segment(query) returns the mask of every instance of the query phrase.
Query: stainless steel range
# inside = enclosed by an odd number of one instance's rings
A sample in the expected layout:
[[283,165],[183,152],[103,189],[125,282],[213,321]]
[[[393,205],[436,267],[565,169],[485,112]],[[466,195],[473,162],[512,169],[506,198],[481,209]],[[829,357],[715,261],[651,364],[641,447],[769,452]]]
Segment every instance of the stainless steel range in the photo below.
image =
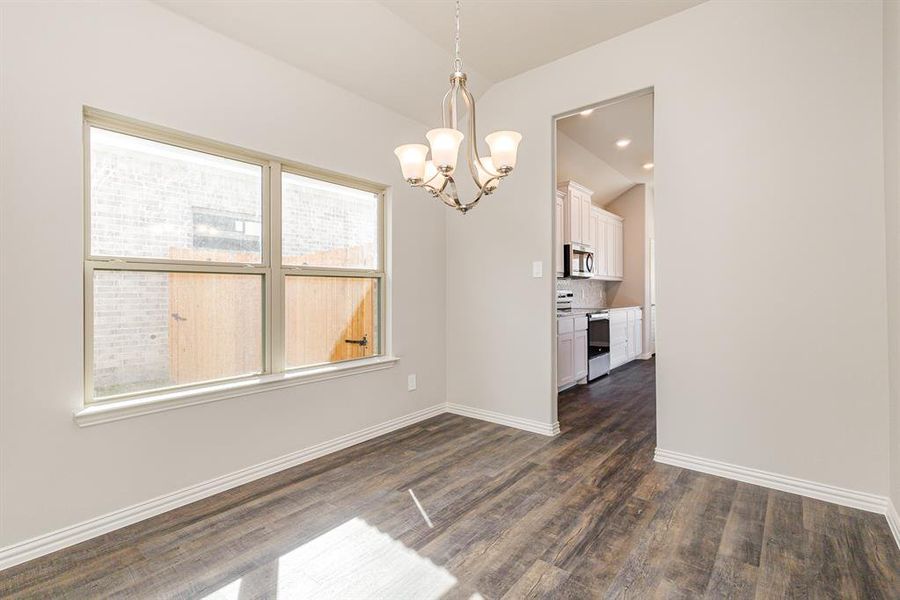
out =
[[588,347],[587,351],[588,363],[588,382],[610,373],[610,330],[609,311],[605,309],[593,309],[587,313],[588,321]]

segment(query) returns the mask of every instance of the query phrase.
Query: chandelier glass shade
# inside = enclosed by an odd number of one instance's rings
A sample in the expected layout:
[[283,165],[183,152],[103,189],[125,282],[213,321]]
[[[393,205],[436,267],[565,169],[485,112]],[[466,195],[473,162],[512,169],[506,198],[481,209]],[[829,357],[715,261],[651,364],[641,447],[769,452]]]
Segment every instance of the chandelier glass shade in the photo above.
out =
[[[450,77],[450,86],[442,102],[442,127],[428,131],[425,136],[429,144],[407,144],[397,147],[394,152],[399,161],[403,177],[412,187],[420,187],[449,206],[465,214],[475,206],[482,197],[496,190],[501,179],[505,178],[516,166],[518,145],[523,137],[516,131],[496,131],[486,136],[485,141],[490,150],[490,157],[482,157],[478,154],[476,127],[475,101],[468,89],[459,53],[459,0],[456,1],[456,36],[454,69]],[[477,188],[475,197],[467,202],[460,200],[455,178],[459,157],[460,146],[468,138],[465,150],[467,167]],[[467,137],[458,129],[459,99],[464,103],[467,113]]]

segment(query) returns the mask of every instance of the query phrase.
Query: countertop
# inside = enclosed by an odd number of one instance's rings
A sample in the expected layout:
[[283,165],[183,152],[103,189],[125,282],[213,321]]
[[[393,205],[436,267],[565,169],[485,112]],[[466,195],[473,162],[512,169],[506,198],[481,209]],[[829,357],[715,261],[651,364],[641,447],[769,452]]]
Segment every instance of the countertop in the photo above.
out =
[[589,313],[601,310],[608,310],[610,311],[637,308],[642,308],[638,305],[633,305],[631,306],[625,306],[603,307],[599,308],[595,307],[585,308],[580,308],[574,307],[570,309],[557,309],[556,315],[558,318],[563,317],[583,316]]

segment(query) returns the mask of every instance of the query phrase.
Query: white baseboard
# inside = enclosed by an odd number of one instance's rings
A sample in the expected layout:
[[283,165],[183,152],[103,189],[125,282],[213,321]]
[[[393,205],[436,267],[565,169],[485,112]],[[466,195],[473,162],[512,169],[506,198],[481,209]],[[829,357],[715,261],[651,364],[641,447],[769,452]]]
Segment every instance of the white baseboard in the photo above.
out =
[[[5,569],[188,504],[348,447],[443,413],[452,413],[549,436],[559,435],[559,421],[551,424],[452,403],[437,405],[406,415],[229,474],[43,535],[0,549],[0,570]],[[885,515],[895,540],[900,547],[900,516],[888,498],[680,453],[657,448],[654,456],[657,462],[681,467]]]
[[888,503],[886,509],[886,517],[891,531],[898,548],[900,548],[900,516],[897,511],[897,510],[892,501],[888,498]]
[[443,403],[381,423],[262,463],[125,508],[86,521],[0,549],[0,570],[13,566],[132,524],[300,464],[446,412],[448,408]]
[[8,568],[191,503],[379,436],[426,419],[448,412],[550,436],[559,434],[559,423],[550,424],[455,404],[442,403],[437,405],[403,416],[228,474],[49,533],[5,547],[0,548],[0,570]]
[[560,430],[558,421],[551,424],[534,420],[517,417],[505,414],[453,403],[447,403],[447,412],[494,423],[548,436],[554,436],[559,434]]
[[657,448],[654,459],[658,462],[774,489],[879,514],[886,514],[889,500],[885,497],[797,478],[756,469]]

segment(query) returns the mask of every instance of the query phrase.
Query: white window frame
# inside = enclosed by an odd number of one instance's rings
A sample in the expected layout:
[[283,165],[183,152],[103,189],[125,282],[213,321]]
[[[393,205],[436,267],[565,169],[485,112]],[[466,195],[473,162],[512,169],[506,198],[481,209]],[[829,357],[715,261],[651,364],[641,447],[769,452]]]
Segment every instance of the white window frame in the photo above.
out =
[[[328,171],[168,129],[151,125],[84,106],[83,117],[84,183],[83,252],[84,264],[84,394],[82,408],[76,412],[76,422],[87,425],[194,404],[276,388],[390,367],[398,360],[390,356],[389,297],[387,269],[386,216],[388,201],[388,186]],[[247,264],[151,258],[96,256],[91,254],[91,149],[90,132],[94,127],[260,166],[262,170],[262,235],[259,264]],[[262,342],[263,370],[257,374],[121,394],[97,399],[93,398],[93,288],[94,272],[98,270],[252,274],[262,277]],[[374,269],[292,266],[283,265],[281,249],[282,241],[281,205],[282,171],[375,194],[378,203],[377,264]],[[373,353],[370,357],[286,369],[285,350],[285,278],[290,276],[366,277],[376,279],[378,287],[378,311]]]

